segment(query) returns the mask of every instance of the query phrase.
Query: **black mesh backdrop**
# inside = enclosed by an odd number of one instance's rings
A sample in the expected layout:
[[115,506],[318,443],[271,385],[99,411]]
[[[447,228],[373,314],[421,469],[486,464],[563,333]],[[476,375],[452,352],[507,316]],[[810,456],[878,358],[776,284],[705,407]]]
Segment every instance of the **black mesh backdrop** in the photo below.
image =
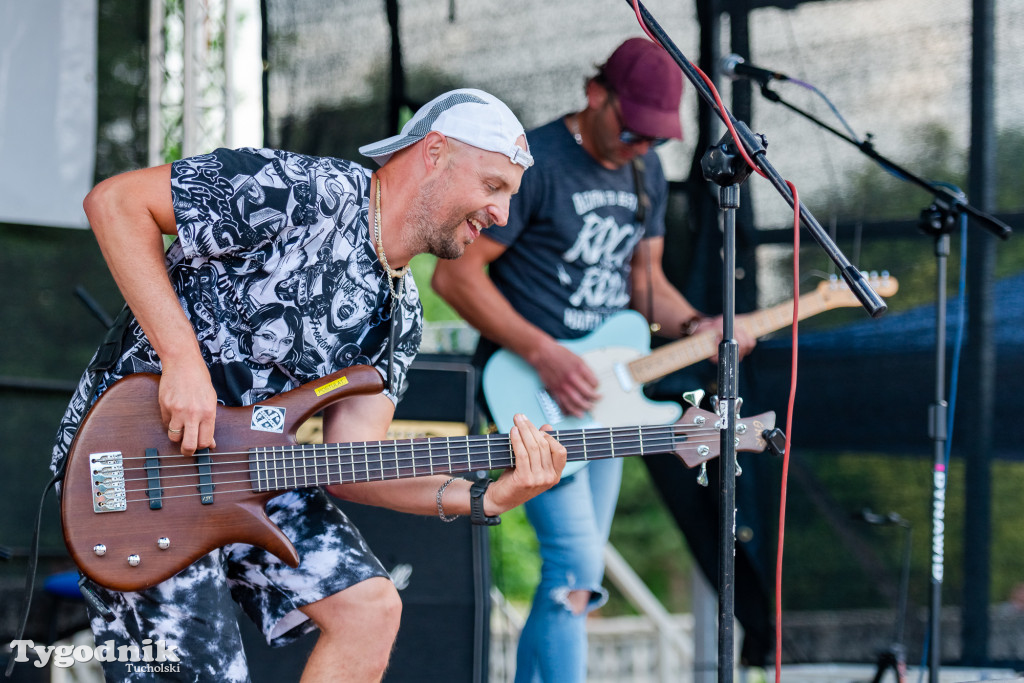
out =
[[[886,361],[852,365],[853,337],[813,357],[801,379],[796,435],[808,434],[798,473],[791,481],[784,605],[791,611],[891,608],[898,569],[899,537],[849,524],[849,511],[868,505],[901,513],[916,525],[908,646],[919,657],[927,587],[930,445],[922,419],[931,391],[927,326],[916,331],[900,323],[888,328]],[[970,123],[971,0],[830,0],[804,3],[793,9],[761,8],[749,14],[749,61],[809,82],[828,96],[859,138],[870,134],[878,151],[926,178],[966,186]],[[398,2],[405,102],[412,106],[449,87],[481,87],[503,98],[530,128],[583,105],[582,81],[621,39],[641,33],[627,3],[613,0],[582,3],[410,0]],[[358,145],[396,132],[388,127],[391,54],[386,2],[269,0],[269,144],[357,159]],[[930,203],[929,195],[885,173],[848,144],[763,97],[753,89],[751,128],[768,136],[768,158],[790,180],[852,261],[866,270],[889,270],[901,280],[901,294],[889,302],[892,316],[934,302],[933,241],[916,230],[918,212]],[[1024,207],[1024,176],[1017,161],[1024,146],[1024,126],[1018,113],[1024,94],[1024,5],[995,3],[995,205],[988,207],[1019,228]],[[766,183],[755,178],[748,183],[758,246],[748,282],[756,281],[758,307],[789,298],[791,251],[773,229],[787,226],[790,211]],[[669,275],[714,307],[719,242],[713,225],[687,225],[685,195],[679,190],[669,217]],[[763,344],[747,365],[740,385],[755,409],[785,409],[788,360],[784,341]],[[785,655],[796,662],[838,657],[868,660],[891,636],[892,612],[883,612],[882,621],[832,651],[821,642],[791,640]],[[993,603],[1002,602],[1024,571],[1024,541],[997,512],[993,521]],[[951,477],[945,604],[959,605],[962,584],[963,469],[955,459]],[[700,37],[696,7],[692,2],[651,2],[646,5],[689,58],[697,60]],[[997,444],[992,509],[1005,512],[1022,477],[1019,447],[1005,439]],[[668,177],[684,186],[696,140],[697,104],[689,87],[683,105],[687,140],[662,148]],[[837,128],[846,130],[821,98],[792,83],[773,83],[771,89]],[[767,463],[754,486],[762,496],[753,512],[771,530],[778,492],[778,463]],[[805,234],[801,261],[805,289],[830,270],[830,263]],[[1019,237],[999,246],[995,275],[1002,279],[1020,272],[1024,259]],[[1007,379],[1019,360],[1019,345],[999,343],[1000,397],[1013,395]],[[832,311],[804,324],[805,331],[866,321],[862,310]],[[833,381],[856,386],[857,392],[817,392],[817,387]],[[760,558],[775,556],[771,531],[757,543]],[[960,656],[953,627],[942,650],[952,660]],[[1022,658],[991,643],[992,659]],[[730,52],[729,20],[723,19],[722,54]],[[960,238],[955,237],[950,270],[956,272]],[[721,88],[728,103],[733,86],[727,82]],[[829,422],[843,425],[829,440]]]

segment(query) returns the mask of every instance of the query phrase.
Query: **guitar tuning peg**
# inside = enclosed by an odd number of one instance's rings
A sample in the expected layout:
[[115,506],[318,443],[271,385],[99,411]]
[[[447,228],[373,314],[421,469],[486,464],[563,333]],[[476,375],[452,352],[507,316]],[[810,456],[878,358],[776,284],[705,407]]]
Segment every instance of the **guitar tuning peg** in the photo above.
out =
[[742,472],[742,468],[739,463],[737,458],[735,461],[735,477],[737,477],[741,476]]
[[707,472],[707,467],[706,462],[702,462],[699,474],[697,478],[697,483],[703,487],[707,487],[709,482]]
[[690,391],[681,394],[684,401],[694,407],[699,407],[700,402],[702,401],[705,393],[701,388],[696,390]]
[[716,394],[710,397],[710,403],[714,412],[718,413],[718,395]]
[[780,457],[786,454],[787,440],[785,435],[780,429],[776,428],[771,430],[765,430],[761,435],[767,445],[768,450],[774,455]]
[[735,400],[735,416],[738,420],[740,416],[740,412],[743,401],[742,397],[737,397]]

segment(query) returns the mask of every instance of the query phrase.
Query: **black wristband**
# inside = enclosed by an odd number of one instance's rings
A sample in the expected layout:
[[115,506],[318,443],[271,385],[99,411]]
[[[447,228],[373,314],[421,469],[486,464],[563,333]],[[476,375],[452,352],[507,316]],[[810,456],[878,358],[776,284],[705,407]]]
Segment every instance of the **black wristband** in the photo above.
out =
[[471,506],[471,512],[470,519],[472,524],[477,525],[494,526],[500,524],[501,520],[500,516],[487,516],[484,511],[484,494],[489,485],[492,483],[490,478],[477,479],[470,488]]

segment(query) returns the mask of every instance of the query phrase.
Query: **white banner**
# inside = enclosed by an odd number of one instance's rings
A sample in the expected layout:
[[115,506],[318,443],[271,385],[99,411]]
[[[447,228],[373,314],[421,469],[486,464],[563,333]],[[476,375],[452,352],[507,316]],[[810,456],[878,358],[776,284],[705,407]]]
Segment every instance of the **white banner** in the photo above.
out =
[[93,184],[96,124],[96,75],[97,15],[96,0],[11,0],[0,3],[0,221],[66,227],[88,227],[81,202]]

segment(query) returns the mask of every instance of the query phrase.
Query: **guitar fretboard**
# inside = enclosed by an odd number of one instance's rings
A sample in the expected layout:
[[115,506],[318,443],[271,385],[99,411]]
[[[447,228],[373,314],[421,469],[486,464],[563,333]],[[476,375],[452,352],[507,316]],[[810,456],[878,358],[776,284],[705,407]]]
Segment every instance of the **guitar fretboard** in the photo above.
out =
[[[627,364],[631,374],[637,383],[644,384],[711,357],[717,352],[717,332],[706,330],[698,334],[667,344],[653,351],[648,355]],[[754,339],[792,324],[793,302],[789,301],[754,313],[735,323],[738,327],[742,326]],[[799,320],[804,319],[827,310],[829,306],[820,290],[801,296],[799,300]]]
[[[249,470],[253,490],[261,492],[330,485],[508,468],[515,465],[509,434],[491,434],[460,437],[440,437],[351,443],[254,448],[250,451]],[[551,433],[567,450],[567,461],[584,461],[674,451],[678,442],[689,439],[679,426],[667,425],[555,431]]]

